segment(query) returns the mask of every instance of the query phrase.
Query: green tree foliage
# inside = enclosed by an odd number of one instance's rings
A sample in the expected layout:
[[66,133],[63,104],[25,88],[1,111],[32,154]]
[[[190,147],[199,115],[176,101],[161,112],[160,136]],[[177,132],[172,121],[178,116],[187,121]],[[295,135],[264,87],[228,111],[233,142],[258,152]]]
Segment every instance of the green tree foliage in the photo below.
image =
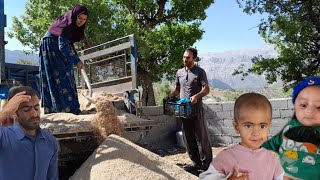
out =
[[154,86],[155,95],[156,105],[162,105],[163,103],[163,99],[164,99],[172,92],[173,86],[171,86],[169,81],[162,81],[164,82],[155,83]]
[[316,0],[262,0],[236,0],[243,9],[244,12],[250,15],[256,13],[265,14],[268,18],[262,19],[259,25],[259,34],[269,43],[274,44],[278,52],[278,58],[263,58],[261,55],[252,59],[253,65],[249,70],[244,70],[240,68],[237,73],[243,73],[243,75],[247,75],[247,73],[264,74],[269,83],[274,83],[277,79],[277,77],[281,77],[286,90],[298,81],[301,81],[304,77],[318,75],[320,71],[320,56],[319,52],[320,48],[320,1]]
[[108,1],[102,0],[70,0],[68,4],[61,0],[40,0],[28,0],[25,7],[25,14],[20,17],[13,17],[13,28],[9,36],[17,38],[24,46],[29,46],[32,50],[36,51],[40,41],[50,25],[57,16],[64,13],[73,6],[77,4],[85,5],[89,10],[89,15],[86,32],[86,36],[85,40],[77,44],[78,49],[83,49],[130,34],[135,34],[137,38],[138,56],[139,61],[138,66],[138,81],[143,89],[142,97],[143,105],[155,105],[155,100],[152,82],[160,81],[165,73],[169,80],[173,77],[176,71],[182,64],[182,56],[184,49],[192,45],[202,37],[203,31],[200,27],[201,23],[206,17],[205,11],[215,0],[159,0],[155,1],[145,0],[112,0]]

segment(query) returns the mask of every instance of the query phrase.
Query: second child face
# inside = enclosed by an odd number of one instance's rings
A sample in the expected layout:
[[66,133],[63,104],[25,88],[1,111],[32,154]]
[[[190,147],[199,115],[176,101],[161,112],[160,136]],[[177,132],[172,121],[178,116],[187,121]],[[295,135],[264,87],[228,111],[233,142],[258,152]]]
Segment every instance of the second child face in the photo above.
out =
[[271,124],[271,116],[270,109],[257,109],[252,107],[246,108],[242,107],[244,108],[241,108],[240,118],[234,122],[234,127],[237,133],[239,133],[241,138],[241,145],[254,150],[255,149],[259,149],[263,143],[267,140],[267,138]]
[[320,85],[315,85],[302,89],[304,90],[301,90],[296,99],[294,105],[296,117],[298,121],[302,124],[306,126],[320,126]]

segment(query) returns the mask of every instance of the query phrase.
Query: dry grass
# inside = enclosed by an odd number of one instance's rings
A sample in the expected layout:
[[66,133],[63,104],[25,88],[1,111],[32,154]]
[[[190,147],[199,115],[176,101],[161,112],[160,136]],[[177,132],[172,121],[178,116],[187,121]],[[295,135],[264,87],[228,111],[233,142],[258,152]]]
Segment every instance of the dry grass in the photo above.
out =
[[122,124],[118,118],[116,110],[109,98],[108,94],[104,95],[102,94],[103,95],[98,95],[94,97],[93,102],[95,104],[96,112],[94,115],[91,120],[91,124],[95,131],[102,139],[106,139],[110,134],[115,134],[121,136],[124,132],[124,128]]

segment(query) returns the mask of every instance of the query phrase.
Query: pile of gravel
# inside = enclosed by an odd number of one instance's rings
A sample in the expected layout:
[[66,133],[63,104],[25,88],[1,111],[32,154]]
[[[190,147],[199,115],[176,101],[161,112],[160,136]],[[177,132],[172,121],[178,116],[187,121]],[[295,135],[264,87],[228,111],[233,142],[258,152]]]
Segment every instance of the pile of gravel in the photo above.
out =
[[100,180],[104,179],[119,180],[135,180],[142,179],[140,180],[169,179],[186,180],[199,179],[197,177],[183,170],[183,169],[159,156],[125,139],[116,135],[110,135],[81,166],[69,180]]

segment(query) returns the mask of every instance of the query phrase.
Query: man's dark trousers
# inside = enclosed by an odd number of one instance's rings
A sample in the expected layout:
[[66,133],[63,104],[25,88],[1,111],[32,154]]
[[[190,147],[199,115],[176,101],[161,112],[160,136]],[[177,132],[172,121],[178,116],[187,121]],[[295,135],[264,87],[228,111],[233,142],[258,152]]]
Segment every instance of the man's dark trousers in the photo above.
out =
[[193,162],[194,164],[204,170],[207,170],[212,160],[212,150],[210,141],[208,137],[208,128],[205,120],[204,119],[204,113],[202,103],[201,101],[195,105],[196,109],[196,115],[190,118],[181,118],[182,122],[182,128],[184,139],[189,157]]

